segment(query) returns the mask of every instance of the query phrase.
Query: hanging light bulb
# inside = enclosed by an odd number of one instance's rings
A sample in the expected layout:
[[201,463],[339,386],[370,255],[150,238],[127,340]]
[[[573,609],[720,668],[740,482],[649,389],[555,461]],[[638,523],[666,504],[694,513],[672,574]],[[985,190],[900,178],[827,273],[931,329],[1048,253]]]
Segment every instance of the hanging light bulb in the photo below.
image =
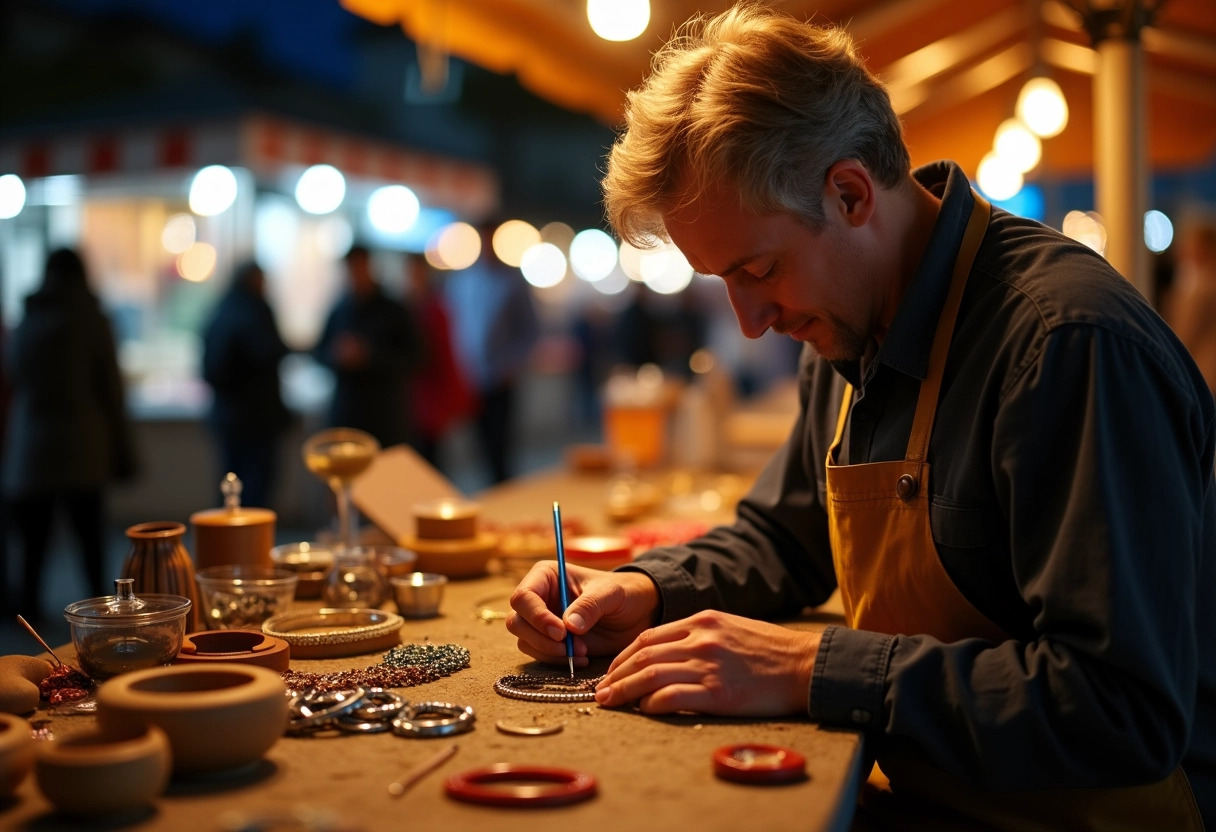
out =
[[996,132],[994,146],[995,152],[1013,168],[1023,174],[1034,168],[1041,159],[1042,147],[1039,138],[1017,118],[1010,118],[1001,123]]
[[1019,119],[1032,131],[1040,137],[1047,138],[1057,135],[1067,126],[1069,112],[1068,106],[1061,89],[1055,81],[1045,76],[1036,76],[1027,81],[1019,94],[1016,106],[1016,113]]
[[1009,199],[1021,190],[1023,183],[1022,174],[1011,166],[999,155],[994,151],[985,155],[979,165],[977,172],[977,183],[983,193],[993,200],[998,201]]
[[600,38],[612,41],[626,41],[634,39],[644,32],[649,22],[651,12],[649,0],[587,0],[587,16],[592,29]]

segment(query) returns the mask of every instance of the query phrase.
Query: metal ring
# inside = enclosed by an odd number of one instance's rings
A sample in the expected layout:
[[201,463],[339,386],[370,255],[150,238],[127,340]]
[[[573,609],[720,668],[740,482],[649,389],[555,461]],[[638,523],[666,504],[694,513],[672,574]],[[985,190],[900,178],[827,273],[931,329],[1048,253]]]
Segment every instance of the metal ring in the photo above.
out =
[[380,733],[392,730],[392,724],[388,719],[372,720],[365,720],[347,716],[334,720],[333,725],[341,731],[349,733],[358,733],[367,734]]
[[381,688],[368,688],[362,702],[348,713],[350,717],[360,720],[387,722],[409,704],[405,698],[391,691]]
[[494,683],[494,690],[502,696],[519,700],[556,703],[586,702],[595,700],[595,687],[605,677],[601,676],[591,679],[571,679],[560,676],[539,676],[527,674],[503,676]]
[[362,687],[333,691],[310,689],[297,693],[289,702],[290,727],[297,730],[307,728],[324,726],[338,717],[346,714],[360,705],[367,691]]
[[[401,736],[424,737],[436,737],[463,733],[471,729],[475,720],[475,715],[472,707],[443,702],[424,702],[406,706],[403,710],[392,722],[394,732]],[[439,715],[438,718],[423,715]]]

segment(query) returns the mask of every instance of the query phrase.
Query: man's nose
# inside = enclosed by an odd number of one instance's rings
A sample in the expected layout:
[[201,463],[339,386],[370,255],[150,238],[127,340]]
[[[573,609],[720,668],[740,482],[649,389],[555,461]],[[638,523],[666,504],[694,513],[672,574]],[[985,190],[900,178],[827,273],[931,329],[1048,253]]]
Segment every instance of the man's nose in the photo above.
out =
[[745,337],[752,339],[760,338],[779,317],[780,311],[778,306],[760,296],[759,292],[750,291],[746,288],[728,284],[728,296],[741,330]]

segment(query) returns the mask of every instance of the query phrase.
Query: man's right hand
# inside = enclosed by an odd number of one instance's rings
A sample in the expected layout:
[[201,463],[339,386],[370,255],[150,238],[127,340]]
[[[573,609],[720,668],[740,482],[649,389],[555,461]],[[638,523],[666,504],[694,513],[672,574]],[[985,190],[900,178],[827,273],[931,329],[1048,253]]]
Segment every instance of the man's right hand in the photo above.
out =
[[645,572],[607,572],[571,565],[567,565],[568,593],[571,600],[563,618],[559,613],[561,606],[557,561],[543,561],[536,564],[517,586],[510,600],[513,611],[506,619],[506,628],[517,637],[519,650],[540,661],[562,664],[566,661],[564,637],[567,629],[574,635],[575,665],[586,666],[589,656],[615,655],[629,645],[641,632],[653,626],[659,599],[657,587]]

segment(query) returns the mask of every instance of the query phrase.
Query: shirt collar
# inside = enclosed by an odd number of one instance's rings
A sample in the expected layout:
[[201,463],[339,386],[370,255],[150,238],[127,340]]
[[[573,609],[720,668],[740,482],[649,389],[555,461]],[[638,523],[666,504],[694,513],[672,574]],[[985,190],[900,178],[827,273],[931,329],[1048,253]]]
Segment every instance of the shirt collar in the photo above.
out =
[[[969,181],[960,167],[952,162],[940,161],[914,169],[912,176],[942,201],[935,224],[924,253],[874,360],[874,364],[884,364],[907,375],[923,380],[927,374],[931,348],[939,317],[949,289],[954,265],[973,203]],[[857,367],[836,367],[847,378],[856,377]]]

